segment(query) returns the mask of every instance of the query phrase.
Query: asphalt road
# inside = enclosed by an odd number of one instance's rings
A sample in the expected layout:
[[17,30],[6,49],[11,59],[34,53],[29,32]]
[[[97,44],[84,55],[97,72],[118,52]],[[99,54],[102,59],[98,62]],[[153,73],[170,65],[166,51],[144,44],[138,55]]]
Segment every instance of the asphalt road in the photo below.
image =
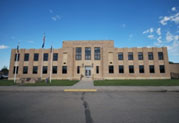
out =
[[171,92],[104,92],[86,93],[56,92],[0,92],[0,123],[179,123],[179,93]]

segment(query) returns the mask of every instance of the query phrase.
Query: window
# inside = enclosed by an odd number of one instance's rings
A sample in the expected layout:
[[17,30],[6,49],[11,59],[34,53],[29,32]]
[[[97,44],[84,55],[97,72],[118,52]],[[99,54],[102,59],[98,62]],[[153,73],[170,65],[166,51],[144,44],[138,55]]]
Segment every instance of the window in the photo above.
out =
[[16,74],[18,74],[18,69],[19,67],[18,66],[14,66],[13,73],[14,75],[16,70]]
[[38,61],[39,57],[39,55],[40,54],[36,53],[34,55],[34,61]]
[[38,72],[38,66],[33,66],[33,74],[37,74]]
[[28,66],[24,66],[23,69],[23,74],[27,74],[28,72]]
[[53,53],[53,61],[58,61],[58,53]]
[[159,67],[160,69],[160,73],[165,73],[165,66],[164,65],[160,65]]
[[15,61],[19,61],[20,57],[20,56],[19,52],[18,54],[15,54],[15,58],[14,59]]
[[24,56],[24,61],[29,61],[29,54],[27,52]]
[[118,54],[118,60],[123,60],[123,53],[121,52],[119,53]]
[[99,66],[96,66],[96,74],[99,74]]
[[81,60],[82,59],[81,55],[82,57],[82,48],[80,47],[76,47],[76,60]]
[[139,65],[139,73],[144,73],[144,65]]
[[91,60],[91,48],[90,47],[86,47],[85,50],[85,60]]
[[138,60],[143,60],[143,53],[142,52],[138,52]]
[[94,50],[95,55],[94,58],[96,60],[100,60],[100,47],[95,47]]
[[67,74],[67,66],[62,66],[62,74]]
[[153,52],[148,52],[148,60],[153,60]]
[[149,72],[151,73],[155,73],[154,65],[150,65],[149,68]]
[[43,60],[44,61],[48,61],[48,53],[44,53]]
[[80,74],[80,66],[77,66],[77,74]]
[[47,74],[48,70],[48,67],[47,66],[43,66],[43,74]]
[[114,69],[112,65],[110,65],[109,68],[109,73],[114,73]]
[[159,60],[163,60],[163,52],[158,52],[158,58]]
[[128,54],[128,60],[133,60],[133,54],[134,53],[130,52]]
[[52,72],[53,74],[57,74],[57,66],[53,66],[52,68]]
[[119,73],[124,73],[124,66],[123,65],[119,65]]
[[134,73],[134,67],[135,66],[131,65],[129,67],[129,73]]

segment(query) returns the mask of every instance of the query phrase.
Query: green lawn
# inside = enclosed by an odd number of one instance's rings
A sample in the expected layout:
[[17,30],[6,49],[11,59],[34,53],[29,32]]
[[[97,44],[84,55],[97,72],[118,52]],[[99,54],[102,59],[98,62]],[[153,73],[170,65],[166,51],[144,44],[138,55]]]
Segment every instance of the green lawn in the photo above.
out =
[[9,86],[14,85],[14,81],[12,80],[0,80],[0,86]]
[[14,85],[13,80],[0,80],[0,86],[8,86],[12,85],[27,86],[71,86],[77,83],[79,80],[52,80],[52,82],[50,83],[45,83],[45,81],[34,83],[29,83],[19,84],[15,84]]
[[95,82],[94,80],[94,85],[97,86],[179,86],[179,80],[96,80]]

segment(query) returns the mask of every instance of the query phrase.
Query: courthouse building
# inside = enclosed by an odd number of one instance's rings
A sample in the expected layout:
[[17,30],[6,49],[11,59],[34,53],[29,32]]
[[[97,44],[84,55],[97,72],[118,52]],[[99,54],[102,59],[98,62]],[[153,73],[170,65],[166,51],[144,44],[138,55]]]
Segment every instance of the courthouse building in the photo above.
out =
[[52,79],[80,79],[81,76],[86,77],[90,77],[93,79],[154,79],[170,79],[170,70],[169,66],[167,48],[165,47],[159,48],[155,47],[149,48],[144,47],[142,48],[115,48],[113,40],[82,40],[78,41],[63,41],[63,47],[58,49],[53,49],[51,52],[51,49],[20,49],[18,57],[16,57],[17,53],[17,49],[12,49],[11,54],[10,66],[9,73],[9,79],[13,79],[15,72],[15,67],[17,67],[16,72],[17,79],[24,78],[38,78],[42,77],[44,79],[49,77],[51,72]]

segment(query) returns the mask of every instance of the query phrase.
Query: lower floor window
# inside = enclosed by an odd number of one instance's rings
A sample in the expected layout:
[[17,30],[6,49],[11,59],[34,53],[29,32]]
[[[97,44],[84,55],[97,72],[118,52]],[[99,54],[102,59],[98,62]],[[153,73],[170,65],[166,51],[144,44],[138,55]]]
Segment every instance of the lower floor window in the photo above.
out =
[[80,66],[77,66],[77,74],[80,74]]
[[149,72],[151,73],[155,73],[155,70],[154,65],[149,65]]
[[129,73],[134,73],[134,67],[135,66],[131,65],[129,67]]
[[139,65],[139,73],[144,73],[144,65]]
[[119,73],[124,73],[124,66],[123,65],[119,65]]
[[48,70],[48,67],[47,66],[43,66],[43,74],[47,74]]
[[37,74],[38,72],[38,66],[33,66],[33,74]]
[[18,74],[18,69],[19,67],[18,66],[14,66],[13,70],[13,74],[16,74],[14,73]]
[[110,65],[109,68],[109,73],[114,73],[114,70],[113,65]]
[[67,66],[62,66],[62,74],[67,74]]
[[52,72],[53,74],[57,74],[57,66],[53,66],[52,68]]
[[96,66],[96,74],[99,74],[99,66]]
[[165,73],[165,66],[164,65],[160,65],[159,67],[160,71],[160,73]]
[[28,72],[28,66],[24,66],[23,69],[23,74],[27,74]]

